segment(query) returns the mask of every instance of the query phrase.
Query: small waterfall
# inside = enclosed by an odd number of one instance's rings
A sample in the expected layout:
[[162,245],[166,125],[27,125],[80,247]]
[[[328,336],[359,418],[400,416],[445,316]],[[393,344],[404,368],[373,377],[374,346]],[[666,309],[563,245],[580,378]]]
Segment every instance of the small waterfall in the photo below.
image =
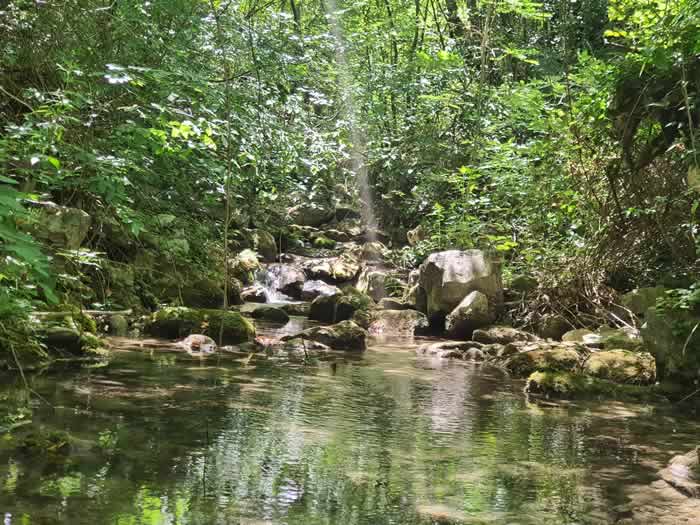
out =
[[287,303],[292,302],[292,299],[278,290],[283,287],[283,265],[271,265],[257,272],[255,278],[256,283],[262,287],[266,297],[267,303]]

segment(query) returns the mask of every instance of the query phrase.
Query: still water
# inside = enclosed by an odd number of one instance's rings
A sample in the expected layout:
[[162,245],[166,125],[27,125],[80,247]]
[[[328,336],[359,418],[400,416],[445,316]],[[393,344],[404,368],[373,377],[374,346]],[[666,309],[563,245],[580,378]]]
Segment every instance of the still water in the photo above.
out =
[[[45,373],[29,379],[42,400],[32,395],[31,421],[0,437],[0,517],[6,525],[31,524],[147,525],[194,524],[540,524],[613,523],[626,516],[655,477],[655,470],[673,454],[686,451],[700,433],[696,415],[677,414],[667,407],[608,404],[541,405],[524,398],[521,382],[512,381],[496,369],[415,356],[413,341],[376,342],[361,357],[340,353],[307,362],[296,359],[229,354],[201,360],[167,347],[122,340],[109,367]],[[70,450],[59,454],[17,450],[16,444],[29,435],[63,430],[71,436]],[[0,392],[1,408],[9,413],[21,384],[5,376]],[[672,516],[673,501],[667,505],[651,493],[651,510]]]

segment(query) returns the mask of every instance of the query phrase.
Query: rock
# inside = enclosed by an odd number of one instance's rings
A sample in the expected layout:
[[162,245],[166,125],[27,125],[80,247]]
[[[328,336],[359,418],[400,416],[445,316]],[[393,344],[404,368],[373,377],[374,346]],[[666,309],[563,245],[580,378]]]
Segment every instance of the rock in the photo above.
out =
[[81,209],[60,206],[50,202],[43,202],[34,204],[40,207],[41,211],[38,223],[32,230],[35,236],[52,244],[57,247],[72,250],[79,249],[86,237],[92,222],[90,215]]
[[313,239],[313,246],[320,249],[334,249],[336,246],[336,241],[322,235],[319,235]]
[[664,286],[655,286],[636,289],[623,295],[620,300],[622,305],[631,311],[636,315],[640,316],[644,316],[649,308],[655,307],[657,299],[664,297],[667,290]]
[[335,215],[335,209],[329,204],[323,204],[312,202],[306,202],[288,209],[287,213],[291,223],[303,226],[307,226],[318,227],[330,221]]
[[419,311],[426,312],[427,308],[427,298],[423,289],[419,285],[415,285],[409,289],[403,299],[404,302]]
[[603,349],[623,349],[635,351],[642,351],[644,348],[644,343],[638,330],[630,327],[619,328],[617,329],[609,327],[600,327],[598,331]]
[[252,243],[255,250],[261,257],[264,262],[273,262],[277,260],[278,251],[276,241],[273,235],[267,231],[263,230],[256,230],[252,235]]
[[310,304],[306,302],[301,303],[288,303],[281,306],[281,307],[288,315],[292,316],[305,317],[309,315],[310,308]]
[[336,220],[340,222],[352,220],[361,220],[361,214],[358,210],[351,206],[347,206],[339,205],[336,209]]
[[477,291],[485,295],[488,299],[492,322],[498,307],[502,304],[503,296],[500,267],[497,263],[489,258],[484,252],[479,250],[459,251],[454,250],[431,254],[420,266],[419,284],[426,294],[426,312],[431,324],[439,327],[446,316],[452,312],[470,293]]
[[416,349],[416,353],[420,355],[433,355],[451,357],[457,357],[461,358],[462,354],[469,349],[474,347],[470,341],[441,341],[433,343],[426,343],[420,346]]
[[412,310],[376,310],[371,313],[371,320],[368,329],[369,333],[373,335],[411,336],[423,333],[428,329],[428,323],[425,314]]
[[550,349],[543,348],[539,345],[533,345],[536,349],[527,351],[523,351],[513,355],[506,360],[504,364],[505,368],[514,375],[518,377],[526,377],[533,372],[538,371],[573,371],[579,364],[580,358],[579,353],[575,350],[576,345],[572,344],[569,346],[561,345],[555,346]]
[[486,355],[483,350],[476,348],[470,348],[463,354],[462,358],[467,361],[477,362],[481,362],[486,360]]
[[654,392],[653,387],[634,385],[623,385],[573,372],[549,371],[538,371],[532,373],[528,378],[525,388],[526,393],[545,396],[549,398],[577,399],[594,398],[610,398],[634,401],[653,401],[658,402],[663,400]]
[[304,270],[309,278],[325,280],[339,283],[352,281],[360,270],[360,265],[353,259],[347,256],[341,256],[343,257],[324,259],[317,261],[312,261],[304,266]]
[[126,337],[128,333],[129,325],[128,321],[125,316],[117,314],[109,316],[107,323],[108,325],[108,334],[119,337]]
[[332,229],[326,230],[322,233],[322,236],[333,241],[344,243],[342,242],[348,242],[352,240],[352,236],[348,232]]
[[497,360],[503,360],[509,357],[518,353],[518,349],[515,345],[509,344],[506,345],[498,343],[494,343],[485,345],[481,348],[487,356],[492,359]]
[[264,287],[258,284],[253,285],[243,289],[241,293],[241,297],[244,302],[261,303],[266,303],[267,299],[266,292]]
[[695,449],[683,455],[679,455],[672,458],[667,467],[660,471],[660,477],[667,483],[685,495],[694,498],[700,498],[700,451],[697,446]]
[[184,348],[188,353],[201,354],[205,354],[214,353],[217,349],[217,343],[211,338],[201,334],[192,334],[177,344]]
[[405,302],[398,299],[385,297],[379,300],[377,308],[381,310],[405,310],[412,309],[411,305]]
[[301,299],[305,301],[311,301],[320,296],[330,296],[342,293],[339,288],[319,280],[314,281],[308,281],[304,283],[301,293]]
[[561,339],[565,342],[574,342],[581,343],[592,348],[602,348],[602,337],[590,330],[586,329],[576,329],[566,332]]
[[540,319],[537,325],[537,335],[545,339],[561,340],[561,339],[564,334],[572,329],[571,325],[567,320],[560,316],[553,314],[547,314]]
[[633,352],[626,350],[618,349],[593,352],[586,361],[583,368],[585,373],[596,378],[609,380],[616,383],[625,384],[650,384],[654,382],[656,377],[656,367],[654,359],[648,352]]
[[231,273],[244,284],[251,284],[254,279],[254,275],[261,267],[257,255],[253,250],[245,249],[236,256],[230,263]]
[[688,311],[667,311],[661,312],[654,308],[649,308],[645,314],[645,322],[640,331],[646,348],[656,359],[657,371],[660,378],[672,378],[676,381],[683,383],[692,383],[700,379],[700,327],[689,341],[688,337],[692,330],[700,321],[699,317]]
[[407,283],[407,287],[410,288],[414,286],[419,284],[420,274],[420,270],[418,269],[414,269],[409,272]]
[[473,291],[466,296],[462,301],[446,318],[445,326],[448,336],[456,338],[471,337],[474,330],[480,327],[487,325],[495,320],[494,310],[489,307],[489,301],[486,295],[478,291]]
[[528,333],[508,326],[492,326],[487,328],[475,330],[472,336],[472,340],[487,344],[492,344],[497,343],[503,345],[519,341],[536,341],[537,337],[533,334]]
[[367,261],[380,262],[384,260],[387,250],[385,246],[381,242],[376,241],[372,242],[367,242],[362,246],[362,250],[361,255],[362,260]]
[[260,280],[265,283],[271,288],[293,298],[300,298],[304,283],[306,280],[306,276],[303,270],[295,265],[291,264],[278,263],[268,265],[265,272],[259,275]]
[[286,324],[290,320],[288,313],[281,308],[272,306],[265,306],[254,309],[251,314],[253,318],[282,324]]
[[511,280],[509,288],[514,291],[523,294],[536,290],[539,284],[537,280],[533,277],[529,275],[516,275]]
[[61,355],[68,354],[72,356],[86,357],[93,356],[104,357],[106,353],[103,348],[101,339],[97,335],[97,325],[93,318],[77,308],[66,305],[67,310],[42,314],[41,318],[35,320],[38,324],[36,331],[37,335],[46,348],[48,353]]
[[286,341],[301,338],[321,343],[333,349],[344,350],[362,350],[366,349],[366,344],[367,332],[359,326],[353,322],[348,320],[329,326],[323,326],[313,327],[295,335],[281,338]]
[[154,313],[146,324],[145,330],[152,335],[172,339],[178,339],[194,333],[200,333],[218,339],[223,323],[223,344],[234,344],[252,340],[255,336],[255,328],[251,322],[242,316],[239,312],[209,309],[195,309],[183,307],[166,307]]
[[332,323],[351,319],[356,311],[369,308],[372,304],[372,299],[353,288],[344,290],[343,293],[330,296],[321,296],[316,298],[311,304],[309,315],[309,319],[323,322]]
[[386,272],[376,270],[372,270],[368,268],[363,271],[358,278],[357,287],[358,290],[370,296],[375,302],[387,296],[386,283],[388,276]]
[[408,231],[406,236],[408,241],[409,245],[414,246],[428,237],[423,227],[420,225],[414,229]]

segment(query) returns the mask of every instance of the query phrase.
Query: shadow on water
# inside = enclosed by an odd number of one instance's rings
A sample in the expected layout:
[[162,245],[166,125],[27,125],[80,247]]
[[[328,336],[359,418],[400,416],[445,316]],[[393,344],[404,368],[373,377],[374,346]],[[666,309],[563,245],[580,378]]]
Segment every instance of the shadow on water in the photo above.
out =
[[[0,442],[0,508],[7,524],[186,524],[275,523],[304,524],[611,523],[635,496],[630,489],[653,482],[655,469],[674,453],[684,451],[698,434],[698,422],[665,409],[616,403],[543,406],[528,402],[522,394],[522,385],[493,368],[415,356],[415,340],[376,340],[364,355],[333,354],[307,362],[232,352],[205,359],[194,358],[164,342],[120,340],[111,366],[31,377],[33,387],[50,405],[34,399],[28,423],[17,428]],[[26,442],[50,433],[70,435],[69,448],[60,452],[26,448]],[[20,384],[4,377],[0,399],[9,417]],[[266,333],[289,329],[271,325],[262,329]]]

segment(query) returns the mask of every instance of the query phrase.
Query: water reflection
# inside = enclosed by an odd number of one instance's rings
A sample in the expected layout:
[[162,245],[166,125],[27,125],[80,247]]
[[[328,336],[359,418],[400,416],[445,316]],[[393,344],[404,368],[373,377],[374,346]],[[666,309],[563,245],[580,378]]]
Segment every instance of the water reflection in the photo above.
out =
[[[521,394],[521,384],[512,382],[498,371],[467,364],[418,358],[411,351],[409,342],[385,342],[374,346],[360,359],[333,355],[331,360],[300,363],[259,357],[243,362],[235,354],[200,363],[185,354],[169,352],[162,346],[121,351],[110,368],[32,377],[33,386],[53,407],[35,400],[31,423],[20,427],[0,442],[0,508],[6,524],[180,524],[281,523],[292,524],[607,523],[614,521],[614,509],[632,500],[625,487],[653,482],[653,468],[671,454],[685,449],[699,429],[694,420],[620,404],[542,408],[528,403]],[[70,451],[63,456],[47,450],[16,448],[28,440],[59,431],[70,436]],[[6,380],[0,398],[9,416],[17,386]],[[677,431],[654,436],[661,416]]]

